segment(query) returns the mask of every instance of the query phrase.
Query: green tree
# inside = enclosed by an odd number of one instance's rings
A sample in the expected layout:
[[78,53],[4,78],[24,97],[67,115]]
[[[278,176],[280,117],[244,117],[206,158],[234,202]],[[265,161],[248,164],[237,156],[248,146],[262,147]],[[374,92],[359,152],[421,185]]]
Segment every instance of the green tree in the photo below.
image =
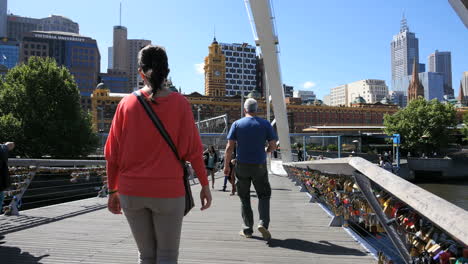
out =
[[463,136],[463,141],[468,142],[468,112],[464,114],[463,119],[463,126],[461,130],[461,132]]
[[400,110],[396,113],[392,115],[385,114],[384,118],[385,132],[388,136],[397,133],[401,135],[402,147],[410,151],[425,151],[423,152],[439,151],[448,144],[452,128],[457,125],[456,116],[456,111],[452,105],[448,104],[443,104],[435,99],[427,101],[423,98],[419,98],[410,102],[406,108]]
[[44,155],[63,158],[68,157],[76,157],[88,154],[96,148],[98,141],[97,135],[93,133],[90,115],[82,110],[80,106],[80,94],[73,77],[65,67],[58,67],[54,59],[46,58],[31,57],[28,62],[11,69],[0,84],[0,132],[1,140],[15,141],[17,146],[15,153],[28,157],[40,157]]

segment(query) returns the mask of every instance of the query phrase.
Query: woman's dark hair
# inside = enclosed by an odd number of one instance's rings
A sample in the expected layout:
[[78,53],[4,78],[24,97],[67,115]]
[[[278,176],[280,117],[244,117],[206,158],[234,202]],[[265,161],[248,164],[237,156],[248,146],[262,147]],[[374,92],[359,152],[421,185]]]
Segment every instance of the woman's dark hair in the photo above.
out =
[[157,90],[161,89],[170,71],[168,65],[168,60],[166,52],[164,48],[160,46],[148,45],[140,50],[138,54],[138,65],[142,70],[146,77],[152,89],[153,96]]
[[212,144],[209,148],[210,151],[215,152],[216,152],[214,147]]

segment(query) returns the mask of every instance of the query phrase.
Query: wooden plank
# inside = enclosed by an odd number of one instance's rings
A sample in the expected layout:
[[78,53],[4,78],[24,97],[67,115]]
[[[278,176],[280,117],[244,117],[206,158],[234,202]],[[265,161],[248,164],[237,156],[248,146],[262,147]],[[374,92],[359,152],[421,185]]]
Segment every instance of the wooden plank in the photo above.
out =
[[[271,205],[271,221],[270,228],[273,238],[269,246],[256,231],[252,240],[243,238],[238,235],[241,227],[240,202],[238,196],[229,196],[229,192],[213,191],[214,202],[212,208],[202,213],[197,207],[184,219],[179,263],[201,263],[214,264],[255,263],[374,263],[373,257],[369,254],[342,229],[328,227],[329,217],[318,205],[308,203],[307,195],[299,192],[297,187],[285,177],[277,176],[269,176],[273,190]],[[61,219],[56,221],[46,222],[31,228],[0,235],[0,263],[4,264],[41,263],[46,264],[51,263],[137,263],[136,247],[124,217],[120,215],[112,215],[105,209],[87,211],[83,209],[106,205],[107,199],[93,198],[64,204],[30,210],[22,212],[23,217]],[[16,220],[11,218],[0,217],[0,224]],[[221,189],[222,179],[216,179],[216,189]],[[197,185],[192,187],[196,198],[200,187]],[[251,206],[257,209],[258,201],[253,197]],[[254,209],[254,214],[257,218],[259,214]],[[72,212],[83,212],[74,216]],[[68,218],[63,215],[73,215]]]

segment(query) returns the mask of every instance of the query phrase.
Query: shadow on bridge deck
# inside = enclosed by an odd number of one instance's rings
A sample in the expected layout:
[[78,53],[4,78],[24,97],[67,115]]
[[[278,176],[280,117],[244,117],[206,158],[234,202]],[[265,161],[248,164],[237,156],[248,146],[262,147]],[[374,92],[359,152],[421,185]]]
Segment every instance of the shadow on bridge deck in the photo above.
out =
[[[184,221],[180,251],[179,263],[206,263],[211,264],[252,263],[374,263],[373,257],[368,253],[341,228],[328,227],[329,217],[317,204],[310,204],[306,195],[298,191],[297,187],[285,177],[271,175],[270,179],[273,190],[271,205],[271,219],[270,229],[274,238],[267,244],[261,239],[259,233],[254,233],[254,239],[244,239],[237,234],[241,228],[240,202],[237,196],[229,196],[229,192],[221,192],[222,178],[216,180],[216,188],[213,192],[213,207],[204,212],[194,209]],[[0,264],[41,263],[136,263],[136,248],[127,224],[123,216],[110,214],[105,208],[107,198],[93,198],[84,200],[24,211],[20,217],[8,217],[0,216]],[[191,187],[198,198],[199,185]],[[252,207],[256,208],[257,200],[252,198]]]

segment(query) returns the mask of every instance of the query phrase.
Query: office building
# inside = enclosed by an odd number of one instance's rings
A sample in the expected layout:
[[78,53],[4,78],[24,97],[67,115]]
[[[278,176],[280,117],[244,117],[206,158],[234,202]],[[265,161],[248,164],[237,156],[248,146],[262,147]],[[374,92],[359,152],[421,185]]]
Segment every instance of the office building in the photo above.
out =
[[128,42],[128,52],[127,52],[129,57],[128,60],[129,65],[128,67],[129,83],[131,88],[133,89],[137,89],[142,88],[142,87],[141,83],[139,86],[140,79],[142,81],[140,76],[138,72],[138,59],[137,57],[140,50],[146,46],[151,44],[151,40],[137,39],[129,39]]
[[108,69],[113,69],[113,47],[108,47]]
[[8,37],[7,36],[7,16],[8,18],[7,11],[7,0],[0,0],[0,38]]
[[24,33],[32,32],[33,31],[38,30],[39,19],[34,18],[24,17],[13,15],[8,15],[7,20],[7,35],[8,39],[14,40],[21,41]]
[[326,94],[323,98],[323,104],[329,106],[331,105],[331,96],[329,93],[327,96]]
[[8,70],[14,67],[18,64],[19,60],[19,43],[15,41],[7,41],[5,42],[0,42],[0,64],[5,66]]
[[130,90],[134,90],[143,87],[143,82],[141,78],[138,73],[138,61],[137,56],[140,50],[147,45],[151,44],[151,40],[137,39],[128,39],[128,35],[127,28],[119,25],[120,26],[114,26],[113,31],[113,46],[108,49],[109,58],[108,63],[108,69],[112,69],[116,70],[120,72],[125,72],[129,81],[128,83]]
[[128,49],[127,32],[127,28],[123,26],[114,26],[113,31],[113,69],[128,72],[129,65],[128,60]]
[[42,31],[52,31],[67,32],[79,34],[79,24],[66,17],[58,15],[50,15],[49,17],[40,19],[39,22],[39,30]]
[[[392,82],[392,86],[393,90],[396,90],[393,84],[396,80],[407,76],[412,74],[412,66],[415,61],[419,65],[419,44],[414,32],[410,32],[409,28],[407,24],[406,18],[404,16],[401,22],[400,33],[394,35],[391,44],[391,60]],[[408,88],[406,86],[405,90]]]
[[423,72],[427,71],[426,70],[426,65],[422,63],[419,63],[419,68],[418,68],[420,73]]
[[379,102],[388,95],[388,88],[384,80],[366,79],[367,80],[362,80],[355,82],[347,84],[347,101],[346,105],[349,106],[354,99],[360,96],[369,104],[373,104]]
[[[256,72],[257,70],[257,60],[255,47],[250,45],[234,43],[232,44],[224,43],[220,43],[222,53],[225,57],[225,74],[226,72],[225,81],[226,96],[240,95],[243,90],[245,96],[256,89],[257,85],[256,81],[259,77]],[[262,90],[257,90],[262,94]]]
[[[418,74],[417,82],[422,86],[422,90],[419,90],[418,96],[423,96],[427,100],[436,99],[440,101],[444,101],[444,77],[442,73],[428,72],[424,72]],[[400,79],[395,83],[399,87],[409,87],[413,80],[413,76],[409,76]],[[402,107],[406,107],[406,103],[400,104],[401,100],[396,101],[392,99],[394,102]],[[406,97],[407,93],[403,93],[402,91],[397,91]],[[413,93],[413,98],[416,98]],[[391,92],[396,92],[395,90]]]
[[451,57],[451,53],[447,51],[443,52],[436,51],[428,56],[428,60],[429,68],[428,72],[435,72],[442,73],[444,77],[444,94],[450,95],[454,95],[454,91],[452,85],[452,80]]
[[256,57],[256,89],[260,94],[261,92],[261,97],[266,97],[266,92],[267,94],[265,80],[264,78],[265,76],[265,71],[264,66],[263,59],[260,55]]
[[100,55],[96,40],[73,33],[61,32],[54,32],[34,31],[29,33],[25,33],[22,41],[20,45],[20,61],[26,62],[30,56],[46,57],[50,57],[54,58],[58,65],[62,65],[66,67],[74,77],[80,91],[82,98],[82,105],[85,109],[89,109],[91,101],[89,97],[95,88],[97,84],[100,65]]
[[287,97],[293,97],[294,86],[293,88],[293,86],[289,86],[285,84],[283,84],[284,96]]
[[[407,97],[405,92],[401,91],[389,91],[389,98],[392,103],[402,108],[406,106],[407,104]],[[409,86],[409,81],[408,84]]]
[[347,85],[341,85],[331,89],[330,98],[330,106],[343,106],[347,105],[348,100]]
[[40,19],[19,16],[13,15],[7,15],[7,35],[9,39],[16,40],[20,41],[25,33],[36,31],[50,31],[67,32],[72,33],[79,34],[79,24],[66,17],[57,15],[52,15],[48,17]]
[[128,76],[126,72],[112,69],[108,69],[106,73],[100,73],[100,77],[101,81],[100,82],[105,84],[106,87],[113,93],[131,93],[133,90],[129,84],[129,80]]
[[312,103],[317,99],[315,93],[312,91],[303,90],[299,90],[297,91],[293,91],[293,95],[292,97],[296,98],[300,98],[303,104]]

